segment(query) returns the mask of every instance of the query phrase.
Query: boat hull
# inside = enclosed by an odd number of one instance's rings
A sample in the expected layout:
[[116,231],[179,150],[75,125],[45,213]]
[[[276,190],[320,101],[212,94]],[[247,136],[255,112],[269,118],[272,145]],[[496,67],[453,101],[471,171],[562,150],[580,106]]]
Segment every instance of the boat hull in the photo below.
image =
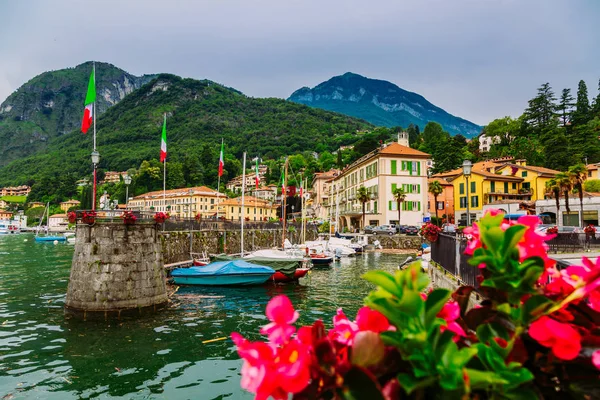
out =
[[270,273],[262,273],[260,274],[233,274],[213,276],[173,276],[174,283],[180,285],[191,285],[214,286],[232,286],[259,285],[264,283],[274,274]]
[[274,282],[280,283],[297,281],[299,279],[303,277],[308,273],[309,269],[303,268],[298,268],[295,272],[293,277],[290,277],[278,271],[274,274],[272,275],[270,279]]
[[319,265],[328,265],[332,263],[333,261],[333,257],[311,257],[312,264],[316,266]]
[[52,242],[57,241],[62,242],[66,241],[66,237],[58,236],[50,236],[46,237],[36,237],[35,240],[37,242]]

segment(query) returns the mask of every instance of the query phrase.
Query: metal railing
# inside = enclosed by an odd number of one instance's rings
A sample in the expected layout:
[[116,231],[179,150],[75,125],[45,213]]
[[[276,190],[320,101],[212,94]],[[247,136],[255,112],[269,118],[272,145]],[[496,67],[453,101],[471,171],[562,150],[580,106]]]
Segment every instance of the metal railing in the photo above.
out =
[[468,262],[470,256],[464,254],[467,244],[466,239],[461,235],[453,235],[443,233],[439,235],[438,240],[431,245],[432,249],[432,260],[453,276],[460,280],[460,283],[478,288],[479,284],[476,277],[481,273],[476,266],[471,266]]
[[581,252],[593,249],[600,249],[600,234],[574,233],[557,233],[555,237],[547,242],[550,252],[558,253],[559,252]]

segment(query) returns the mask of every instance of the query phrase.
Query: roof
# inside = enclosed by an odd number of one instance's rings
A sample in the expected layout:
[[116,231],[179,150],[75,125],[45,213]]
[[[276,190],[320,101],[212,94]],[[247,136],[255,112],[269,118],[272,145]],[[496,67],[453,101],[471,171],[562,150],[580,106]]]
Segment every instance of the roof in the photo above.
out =
[[548,168],[536,166],[532,166],[522,165],[510,163],[507,163],[498,168],[500,170],[505,168],[506,167],[513,167],[531,171],[535,172],[541,175],[548,175],[553,177],[554,176],[559,173],[560,173],[560,171],[554,170]]
[[442,178],[433,177],[428,179],[428,184],[430,184],[433,182],[438,182],[443,186],[453,186],[452,183],[451,183],[446,180]]
[[318,172],[314,174],[314,179],[312,180],[319,179],[328,179],[337,176],[340,172],[340,170],[336,169],[331,169],[331,170],[324,172]]
[[[489,169],[498,167],[502,165],[505,161],[504,159],[492,159],[490,160],[478,162],[472,165],[472,172],[481,171],[488,171]],[[462,167],[456,169],[432,175],[433,178],[445,178],[450,177],[450,178],[455,176],[462,175],[463,171]]]
[[[267,208],[271,208],[276,207],[269,202],[262,199],[258,199],[252,196],[245,196],[244,201],[244,206],[251,206]],[[231,198],[223,201],[218,205],[223,206],[242,206],[242,197]]]
[[394,142],[387,146],[379,152],[380,154],[393,155],[403,155],[416,157],[423,158],[431,158],[431,155],[427,153],[402,145],[396,142]]
[[587,170],[598,170],[598,164],[589,164],[587,165],[586,166]]
[[55,215],[52,215],[48,218],[67,218],[67,214],[53,214]]
[[59,203],[62,204],[80,204],[80,201],[72,199],[69,200],[64,202]]
[[[164,193],[167,197],[173,197],[190,196],[189,192],[192,188],[194,197],[199,195],[219,197],[226,197],[226,195],[218,192],[205,186],[199,186],[201,187],[183,188],[166,190]],[[158,198],[163,196],[163,192],[162,190],[158,191],[155,191],[142,194],[134,197],[134,200],[138,199],[151,198]]]

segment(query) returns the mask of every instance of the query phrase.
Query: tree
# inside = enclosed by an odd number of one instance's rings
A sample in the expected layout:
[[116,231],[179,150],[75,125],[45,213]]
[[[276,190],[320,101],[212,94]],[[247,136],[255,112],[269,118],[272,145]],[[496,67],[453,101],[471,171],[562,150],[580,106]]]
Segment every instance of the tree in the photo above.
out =
[[362,226],[364,229],[365,223],[365,206],[366,202],[370,201],[370,194],[368,191],[368,189],[363,186],[361,186],[357,191],[357,200],[362,203]]
[[565,207],[568,215],[570,213],[569,200],[569,193],[572,189],[571,179],[568,173],[562,172],[556,175],[555,180],[563,194],[565,199]]
[[437,198],[439,195],[443,193],[444,189],[442,185],[441,185],[439,181],[432,181],[429,185],[428,191],[433,195],[434,199],[434,206],[436,219],[438,219],[438,215]]
[[556,105],[555,103],[556,99],[549,83],[544,83],[538,90],[537,96],[528,102],[528,107],[525,112],[527,121],[533,126],[542,131],[548,128],[551,128],[555,126],[556,119],[555,117]]
[[576,105],[576,109],[573,113],[573,123],[576,125],[582,125],[586,123],[590,118],[590,108],[589,101],[588,92],[586,84],[583,80],[580,80],[578,85]]
[[341,170],[344,166],[344,164],[342,156],[342,151],[340,148],[337,153],[337,168]]
[[560,213],[560,198],[561,188],[556,178],[551,178],[553,179],[548,180],[545,185],[546,187],[546,192],[552,196],[554,197],[556,203],[557,213],[556,212],[557,224]]
[[398,225],[402,224],[401,223],[401,206],[404,201],[405,201],[406,195],[405,191],[400,187],[396,187],[392,192],[393,195],[397,203],[398,219]]
[[592,106],[592,117],[600,117],[600,81],[599,79],[598,86],[598,92],[597,96],[594,100]]
[[570,177],[573,188],[577,190],[580,202],[580,220],[581,224],[580,226],[584,227],[583,210],[583,184],[587,177],[588,170],[584,164],[578,164],[569,168],[568,173]]
[[574,104],[573,102],[574,98],[571,94],[571,88],[565,88],[562,92],[559,102],[558,111],[560,111],[562,118],[563,127],[566,127],[568,122],[572,119],[570,117],[572,108]]

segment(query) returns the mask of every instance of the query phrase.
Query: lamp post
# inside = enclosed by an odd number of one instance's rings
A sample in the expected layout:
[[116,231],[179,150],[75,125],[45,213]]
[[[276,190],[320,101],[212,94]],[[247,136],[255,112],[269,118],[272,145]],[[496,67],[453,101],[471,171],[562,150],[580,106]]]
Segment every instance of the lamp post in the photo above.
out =
[[132,181],[132,177],[127,174],[125,175],[124,175],[123,179],[126,186],[126,200],[125,198],[126,209],[128,209],[128,188]]
[[93,192],[92,211],[95,211],[96,207],[96,202],[97,180],[97,165],[99,164],[100,156],[99,151],[98,153],[95,149],[91,154],[91,158],[93,166]]
[[469,198],[469,184],[468,180],[470,176],[472,167],[472,164],[470,160],[464,160],[462,165],[463,173],[464,177],[465,175],[466,183],[466,202],[467,218],[466,222],[467,226],[470,226],[470,219]]
[[193,241],[192,228],[193,225],[192,210],[193,197],[194,191],[191,187],[188,191],[188,193],[190,197],[190,202],[189,206],[190,212],[189,229],[190,239],[190,256],[192,252]]

